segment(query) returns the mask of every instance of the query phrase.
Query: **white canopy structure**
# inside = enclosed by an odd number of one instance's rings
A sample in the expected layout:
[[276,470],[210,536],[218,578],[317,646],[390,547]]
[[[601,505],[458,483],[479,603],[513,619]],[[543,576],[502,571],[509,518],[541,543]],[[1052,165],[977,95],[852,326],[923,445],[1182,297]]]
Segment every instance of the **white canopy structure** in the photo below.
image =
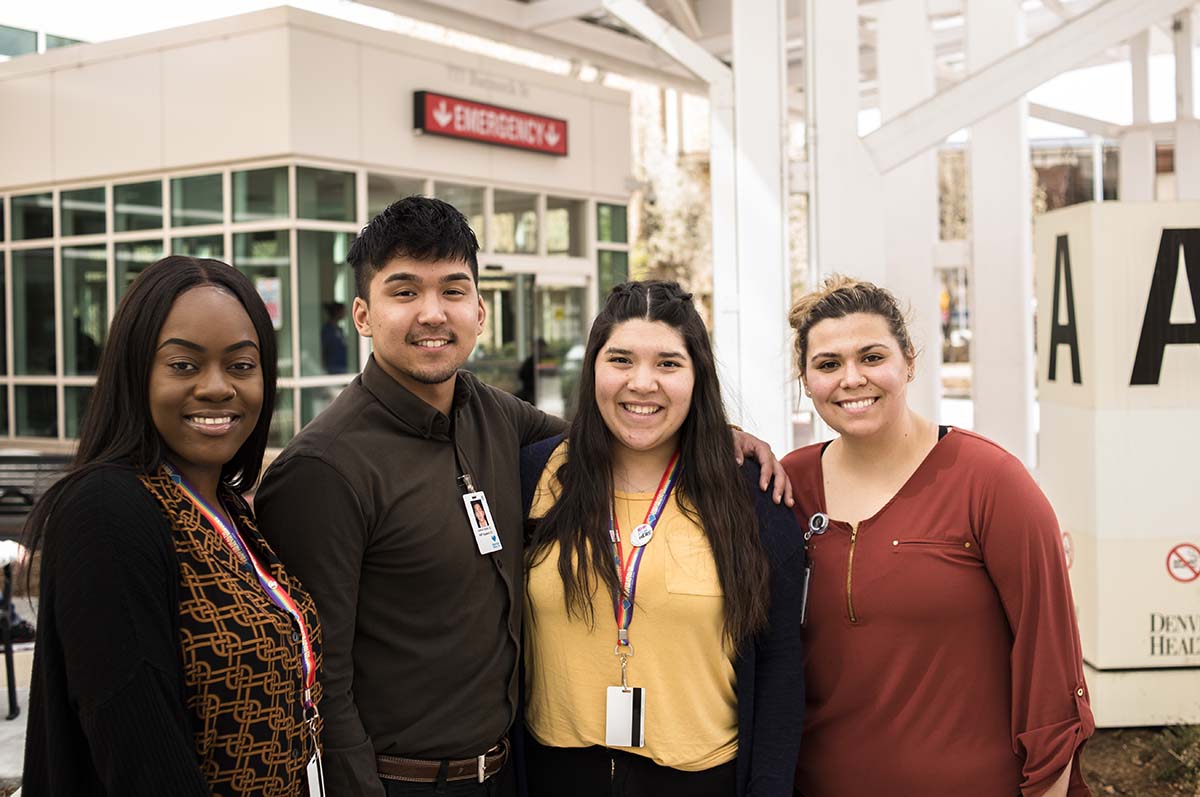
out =
[[[794,398],[785,315],[789,295],[785,202],[789,191],[809,193],[808,261],[812,277],[839,271],[881,282],[912,303],[917,340],[932,349],[939,340],[936,268],[967,264],[971,268],[975,426],[1029,463],[1034,459],[1033,290],[1030,235],[1031,193],[1026,117],[1032,116],[1121,141],[1119,196],[1124,200],[1154,199],[1155,141],[1174,140],[1178,198],[1200,196],[1200,125],[1193,116],[1194,0],[722,0],[362,0],[369,5],[710,97],[715,339],[733,406],[747,423],[781,451],[791,447]],[[1133,83],[1132,124],[1124,126],[1025,101],[1026,93],[1066,70],[1113,61],[1128,61]],[[963,127],[969,130],[970,241],[938,241],[936,146]],[[1172,125],[1149,123],[1149,55],[1173,50],[1176,55],[1177,119]],[[940,392],[938,357],[926,357],[912,394],[915,407],[936,418]],[[805,120],[807,162],[787,165],[787,130],[796,118]],[[858,111],[878,107],[883,125],[864,137],[858,133]]]

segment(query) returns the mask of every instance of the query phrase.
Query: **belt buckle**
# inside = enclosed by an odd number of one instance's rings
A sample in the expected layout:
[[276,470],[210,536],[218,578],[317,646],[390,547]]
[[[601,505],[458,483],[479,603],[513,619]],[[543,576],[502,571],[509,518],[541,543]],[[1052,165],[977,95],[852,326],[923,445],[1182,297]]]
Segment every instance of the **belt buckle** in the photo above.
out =
[[484,783],[486,778],[486,753],[477,756],[477,777],[480,784]]

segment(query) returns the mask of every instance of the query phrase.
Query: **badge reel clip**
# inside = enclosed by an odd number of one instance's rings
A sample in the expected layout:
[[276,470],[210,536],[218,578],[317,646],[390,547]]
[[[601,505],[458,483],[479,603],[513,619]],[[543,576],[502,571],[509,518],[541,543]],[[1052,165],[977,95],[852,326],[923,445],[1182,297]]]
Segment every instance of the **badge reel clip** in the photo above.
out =
[[810,540],[812,536],[824,534],[827,529],[829,524],[829,520],[827,515],[821,512],[816,512],[810,518],[808,524],[808,529],[804,534],[804,539],[806,542]]

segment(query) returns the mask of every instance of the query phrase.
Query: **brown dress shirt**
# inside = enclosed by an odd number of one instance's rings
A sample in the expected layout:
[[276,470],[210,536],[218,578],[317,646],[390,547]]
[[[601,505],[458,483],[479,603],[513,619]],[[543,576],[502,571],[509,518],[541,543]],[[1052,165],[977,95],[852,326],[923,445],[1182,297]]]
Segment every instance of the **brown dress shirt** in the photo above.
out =
[[[1091,794],[1080,775],[1077,752],[1093,731],[1069,580],[1058,526],[1052,508],[1020,462],[993,443],[968,431],[951,429],[888,504],[856,529],[834,519],[825,533],[809,538],[811,574],[805,644],[806,714],[795,790],[804,797],[1009,797],[1041,794],[1067,765],[1072,767],[1069,794],[1075,797]],[[794,451],[782,460],[796,494],[796,511],[805,529],[813,513],[826,511],[821,443]]]
[[[515,716],[523,589],[522,522],[518,464],[519,448],[563,431],[564,423],[460,370],[450,418],[401,387],[371,359],[364,370],[321,415],[295,437],[267,472],[255,499],[260,528],[290,572],[295,573],[314,597],[325,633],[323,703],[326,789],[331,795],[384,795],[374,761],[377,753],[429,759],[472,757],[488,750],[509,728]],[[465,472],[486,495],[504,549],[486,556],[479,553],[457,478]]]

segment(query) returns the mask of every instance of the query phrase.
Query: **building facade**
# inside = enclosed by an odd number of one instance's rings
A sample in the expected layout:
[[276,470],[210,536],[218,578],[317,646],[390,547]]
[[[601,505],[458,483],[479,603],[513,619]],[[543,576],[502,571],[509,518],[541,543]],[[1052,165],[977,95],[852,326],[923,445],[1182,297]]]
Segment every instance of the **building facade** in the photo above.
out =
[[[546,410],[562,412],[576,358],[601,291],[628,274],[627,200],[630,168],[629,99],[627,93],[288,8],[279,8],[116,41],[74,47],[0,63],[0,115],[20,123],[0,126],[0,250],[4,264],[0,362],[0,437],[23,447],[65,447],[78,433],[111,317],[132,279],[149,264],[169,253],[221,258],[250,276],[267,306],[278,334],[280,386],[271,443],[279,447],[326,406],[369,356],[369,341],[357,337],[349,313],[355,286],[344,256],[358,229],[391,201],[415,193],[441,197],[466,213],[480,240],[480,289],[490,316],[469,366],[493,383],[536,400]],[[551,119],[556,153],[419,131],[422,91],[463,101],[485,119]],[[433,110],[448,119],[445,104]]]

